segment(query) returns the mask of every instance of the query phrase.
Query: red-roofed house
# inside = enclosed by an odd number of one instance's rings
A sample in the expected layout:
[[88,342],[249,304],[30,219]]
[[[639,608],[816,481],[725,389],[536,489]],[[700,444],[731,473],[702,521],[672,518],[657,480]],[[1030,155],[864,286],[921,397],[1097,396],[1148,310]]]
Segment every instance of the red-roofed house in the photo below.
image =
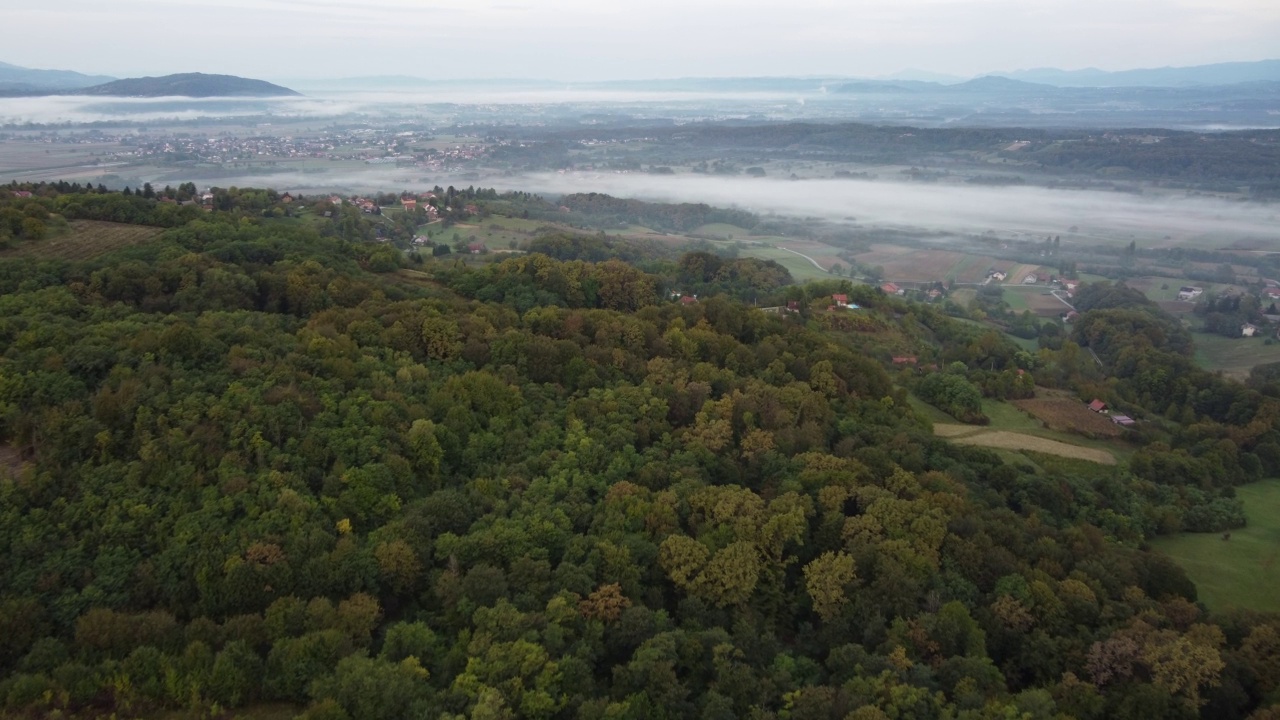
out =
[[402,200],[402,205],[405,211],[414,211],[417,207],[417,199],[409,198]]
[[887,294],[896,295],[905,295],[905,290],[893,283],[889,282],[881,285],[880,289]]
[[1105,411],[1107,408],[1107,404],[1099,399],[1095,399],[1088,406],[1090,410],[1100,413]]
[[691,296],[685,295],[680,298],[680,302],[684,305],[689,305],[694,304],[698,302],[696,296]]
[[13,195],[19,198],[28,198],[32,197],[32,193],[29,191],[14,191]]
[[846,307],[848,304],[848,298],[847,294],[833,294],[832,299],[836,306],[842,307]]
[[895,364],[917,364],[918,360],[916,356],[893,356],[891,361]]

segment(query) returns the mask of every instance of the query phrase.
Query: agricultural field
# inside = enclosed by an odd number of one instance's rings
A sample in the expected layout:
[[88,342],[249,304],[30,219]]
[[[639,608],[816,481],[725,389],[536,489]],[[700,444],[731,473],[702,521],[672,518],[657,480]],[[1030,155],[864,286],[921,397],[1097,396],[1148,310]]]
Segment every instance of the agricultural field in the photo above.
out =
[[1043,388],[1037,388],[1037,398],[1011,401],[1012,405],[1041,421],[1051,430],[1074,433],[1093,438],[1118,438],[1124,436],[1126,431],[1109,420],[1106,416],[1090,411],[1084,403],[1069,394]]
[[1045,285],[1023,286],[1015,286],[1005,284],[1003,298],[1013,311],[1020,313],[1028,309],[1035,315],[1042,317],[1057,317],[1070,310],[1069,306],[1050,293],[1050,287]]
[[725,223],[713,223],[700,226],[688,234],[696,237],[705,237],[726,240],[745,240],[752,235],[751,231],[741,227]]
[[77,220],[70,222],[66,233],[37,241],[20,243],[9,249],[0,252],[0,257],[31,257],[39,259],[62,259],[70,261],[79,261],[93,258],[121,248],[144,243],[153,239],[163,232],[163,228],[123,224],[101,221]]
[[934,428],[935,434],[959,444],[965,444],[1004,450],[1033,452],[1089,461],[1106,465],[1116,465],[1116,459],[1114,455],[1104,450],[1084,447],[1024,433],[1001,430],[991,430],[986,428],[966,425],[957,425],[935,424]]
[[1280,361],[1280,342],[1272,341],[1268,344],[1268,337],[1240,338],[1230,338],[1214,334],[1199,332],[1192,332],[1196,350],[1195,357],[1196,363],[1207,370],[1222,371],[1224,375],[1238,379],[1245,379],[1252,368],[1258,365]]
[[1112,438],[1104,439],[1086,438],[1076,434],[1044,427],[1043,422],[1011,404],[992,400],[983,400],[983,411],[990,421],[986,426],[960,424],[952,417],[911,395],[910,402],[914,410],[932,423],[935,435],[960,443],[987,447],[1011,454],[1037,453],[1107,465],[1114,465],[1132,453],[1132,449]]
[[1191,580],[1196,583],[1200,600],[1212,610],[1246,609],[1267,612],[1280,612],[1280,521],[1280,479],[1271,479],[1239,487],[1235,493],[1243,503],[1248,523],[1247,527],[1231,531],[1229,541],[1218,534],[1200,534],[1184,533],[1176,536],[1157,538],[1151,541],[1152,546],[1164,552],[1181,565]]
[[985,282],[989,270],[1008,270],[1014,263],[992,257],[937,248],[923,249],[881,244],[876,244],[868,251],[854,257],[861,263],[884,268],[884,278],[892,281],[915,282],[929,282],[953,280],[962,284],[979,284]]
[[772,245],[755,245],[746,247],[742,252],[743,255],[777,262],[788,270],[797,282],[802,282],[819,279],[828,279],[834,276],[817,268],[807,259],[797,254]]

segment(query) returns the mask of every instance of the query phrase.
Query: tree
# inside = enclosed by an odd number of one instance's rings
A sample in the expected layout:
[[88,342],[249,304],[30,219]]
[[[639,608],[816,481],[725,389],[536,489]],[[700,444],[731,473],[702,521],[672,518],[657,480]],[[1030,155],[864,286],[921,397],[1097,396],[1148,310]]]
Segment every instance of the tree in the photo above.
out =
[[856,577],[854,559],[845,553],[828,551],[811,561],[804,569],[805,587],[812,601],[815,612],[825,621],[832,621],[850,601],[844,592]]

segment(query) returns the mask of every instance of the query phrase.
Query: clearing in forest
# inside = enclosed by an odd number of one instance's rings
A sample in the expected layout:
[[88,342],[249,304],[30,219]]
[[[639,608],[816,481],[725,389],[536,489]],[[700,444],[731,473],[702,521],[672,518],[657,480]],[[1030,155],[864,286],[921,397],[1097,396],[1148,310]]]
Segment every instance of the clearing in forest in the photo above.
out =
[[41,240],[21,242],[0,253],[0,257],[31,257],[39,259],[61,259],[71,261],[82,261],[105,254],[118,249],[150,241],[163,232],[163,228],[92,220],[74,220],[69,223],[69,230],[65,233]]
[[1236,608],[1268,612],[1280,611],[1280,555],[1280,479],[1270,479],[1236,488],[1236,495],[1242,502],[1248,522],[1246,527],[1231,531],[1228,540],[1220,533],[1183,533],[1176,536],[1156,538],[1150,543],[1177,561],[1197,586],[1199,599],[1213,611],[1223,611]]
[[1023,433],[1000,430],[990,430],[982,427],[965,425],[935,424],[934,431],[936,435],[950,439],[952,442],[1006,450],[1035,452],[1111,465],[1117,464],[1114,455],[1104,450],[1083,447]]
[[1045,424],[1051,430],[1077,433],[1089,438],[1117,438],[1125,435],[1125,430],[1111,421],[1109,417],[1092,411],[1082,402],[1077,399],[1041,389],[1037,389],[1037,398],[1011,401],[1011,404],[1028,413]]

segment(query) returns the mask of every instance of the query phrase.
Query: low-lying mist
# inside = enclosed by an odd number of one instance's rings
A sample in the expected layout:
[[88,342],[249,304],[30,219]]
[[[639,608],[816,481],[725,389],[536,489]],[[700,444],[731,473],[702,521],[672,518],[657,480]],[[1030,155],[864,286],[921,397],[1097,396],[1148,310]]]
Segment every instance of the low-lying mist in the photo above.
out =
[[1201,196],[1158,195],[1020,187],[986,187],[841,179],[792,181],[694,175],[660,176],[636,174],[552,173],[474,178],[426,177],[411,169],[373,168],[362,172],[310,174],[290,173],[217,179],[217,185],[266,186],[303,193],[336,190],[356,192],[419,190],[435,185],[480,186],[553,195],[582,192],[601,192],[620,197],[669,202],[698,202],[744,209],[759,214],[814,218],[865,227],[887,227],[945,233],[979,234],[992,231],[1003,237],[1061,235],[1076,241],[1140,241],[1144,246],[1243,247],[1280,252],[1280,206]]

